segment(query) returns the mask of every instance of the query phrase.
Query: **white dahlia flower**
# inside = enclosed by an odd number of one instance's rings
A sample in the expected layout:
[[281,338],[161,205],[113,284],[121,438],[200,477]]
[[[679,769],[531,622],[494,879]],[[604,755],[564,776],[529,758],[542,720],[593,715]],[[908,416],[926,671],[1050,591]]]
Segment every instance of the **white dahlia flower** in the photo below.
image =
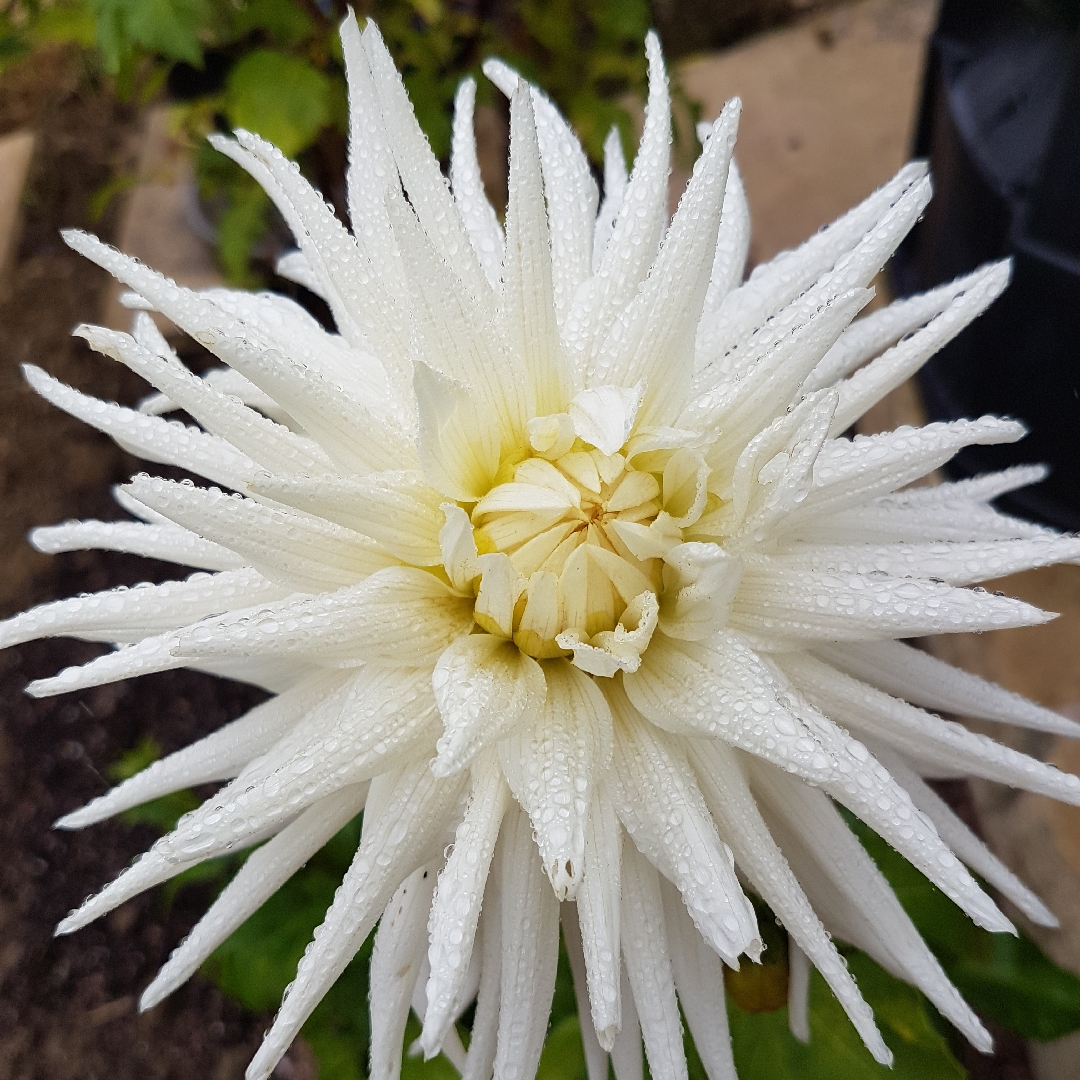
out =
[[[137,521],[69,523],[33,533],[39,550],[121,549],[199,569],[190,578],[47,603],[0,625],[3,645],[51,634],[114,643],[115,651],[27,688],[45,696],[182,665],[256,683],[277,695],[192,747],[165,758],[58,823],[80,828],[170,791],[215,780],[229,782],[58,928],[65,934],[200,861],[262,843],[143,995],[143,1008],[162,1000],[349,819],[364,810],[361,844],[248,1075],[265,1079],[326,991],[376,926],[371,976],[371,1077],[395,1080],[409,1007],[422,1019],[424,1054],[446,1053],[468,1080],[530,1080],[545,1038],[561,929],[574,973],[591,1080],[641,1078],[641,1042],[656,1080],[686,1080],[680,1006],[711,1080],[733,1077],[722,968],[759,960],[762,945],[749,891],[765,900],[791,937],[792,1030],[806,1037],[806,972],[817,966],[877,1061],[892,1057],[831,935],[854,944],[918,988],[981,1050],[991,1039],[951,984],[835,805],[860,817],[987,930],[1013,927],[968,871],[974,869],[1036,923],[1054,917],[949,810],[924,778],[975,775],[1080,804],[1080,781],[935,715],[940,709],[1074,736],[1075,724],[916,650],[902,638],[1042,623],[1051,615],[969,584],[1080,555],[1080,541],[998,514],[989,500],[1042,474],[1032,467],[935,487],[908,488],[965,446],[1017,440],[1021,424],[989,417],[849,438],[851,424],[983,310],[1008,282],[1003,262],[851,322],[873,295],[868,285],[927,204],[931,189],[922,164],[910,165],[841,220],[741,280],[750,226],[732,155],[739,102],[703,131],[704,148],[674,218],[667,220],[670,100],[658,42],[648,38],[649,94],[643,138],[628,177],[616,135],[608,139],[602,202],[580,144],[547,97],[494,60],[484,70],[510,100],[509,204],[503,225],[484,196],[472,132],[473,82],[458,90],[449,185],[443,178],[376,27],[342,26],[352,113],[348,187],[351,234],[281,153],[246,131],[214,143],[264,185],[299,242],[280,269],[326,299],[339,331],[328,333],[293,302],[271,294],[186,290],[81,232],[66,241],[133,289],[130,305],[164,314],[228,365],[200,379],[182,365],[142,310],[130,335],[92,326],[77,330],[95,349],[126,364],[160,391],[137,411],[88,397],[28,367],[35,390],[148,460],[183,467],[220,488],[138,475],[116,497]],[[455,1022],[476,1002],[467,1054]],[[164,418],[178,407],[199,426]]]

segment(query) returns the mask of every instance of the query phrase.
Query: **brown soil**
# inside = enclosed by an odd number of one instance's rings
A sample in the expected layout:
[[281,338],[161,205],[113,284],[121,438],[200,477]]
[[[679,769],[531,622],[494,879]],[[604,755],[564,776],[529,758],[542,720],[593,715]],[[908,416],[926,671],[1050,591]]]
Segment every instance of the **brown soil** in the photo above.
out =
[[[165,1004],[139,1018],[134,1010],[137,995],[205,908],[208,898],[197,887],[183,891],[168,911],[152,892],[70,938],[52,938],[57,919],[121,870],[154,839],[153,829],[113,822],[75,833],[53,831],[51,821],[107,789],[107,766],[149,731],[166,751],[177,748],[243,711],[259,698],[256,691],[191,673],[176,673],[38,702],[23,696],[25,682],[92,657],[99,647],[57,640],[0,653],[0,1053],[0,1078],[15,1080],[135,1080],[196,1077],[218,1080],[240,1077],[267,1021],[248,1014],[198,977]],[[53,409],[30,392],[19,375],[19,364],[36,362],[61,379],[109,398],[132,401],[146,391],[131,374],[93,354],[68,335],[73,326],[99,312],[106,276],[66,249],[57,233],[62,226],[91,227],[110,239],[114,215],[91,225],[86,212],[87,197],[130,162],[134,114],[111,100],[70,52],[40,53],[0,79],[0,133],[29,126],[39,135],[25,201],[25,219],[14,282],[0,310],[0,616],[44,600],[167,575],[168,568],[117,555],[84,552],[49,559],[33,552],[23,539],[31,526],[76,517],[121,517],[107,490],[139,469],[136,462],[100,435]]]

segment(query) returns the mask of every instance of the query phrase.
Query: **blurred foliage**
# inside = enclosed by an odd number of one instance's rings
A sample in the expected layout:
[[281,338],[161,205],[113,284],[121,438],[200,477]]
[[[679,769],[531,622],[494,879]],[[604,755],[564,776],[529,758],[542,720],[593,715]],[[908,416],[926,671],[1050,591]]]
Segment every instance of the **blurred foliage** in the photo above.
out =
[[[337,28],[346,12],[345,0],[13,0],[0,14],[0,70],[39,44],[69,40],[90,51],[120,98],[144,103],[165,89],[177,103],[177,128],[194,148],[201,199],[217,235],[221,267],[231,281],[249,286],[261,283],[251,258],[258,254],[262,268],[287,240],[265,196],[235,164],[204,148],[204,135],[241,126],[266,138],[295,159],[345,218],[343,173],[347,132],[346,88]],[[419,120],[440,160],[449,154],[453,95],[464,75],[478,76],[482,105],[498,100],[480,73],[481,61],[499,54],[545,88],[572,121],[594,163],[602,163],[602,142],[614,123],[631,149],[635,124],[625,103],[645,98],[646,70],[643,40],[652,19],[646,0],[362,0],[354,5],[358,16],[375,18],[403,75]],[[97,215],[122,185],[96,199]],[[259,246],[274,227],[283,234]]]
[[936,1027],[930,1006],[918,991],[890,976],[864,954],[846,949],[849,966],[874,1013],[880,1031],[896,1058],[891,1069],[874,1062],[833,994],[815,969],[811,975],[809,1006],[810,1043],[802,1044],[789,1033],[787,1005],[772,1012],[745,1012],[729,1000],[729,1015],[735,1060],[740,1080],[777,1080],[781,1078],[816,1080],[962,1080],[967,1074],[951,1052],[947,1040]]
[[850,824],[894,888],[901,903],[961,994],[982,1015],[1030,1040],[1049,1041],[1080,1029],[1080,978],[1053,963],[1027,935],[992,934],[974,925],[961,910],[916,869],[865,825],[850,817]]

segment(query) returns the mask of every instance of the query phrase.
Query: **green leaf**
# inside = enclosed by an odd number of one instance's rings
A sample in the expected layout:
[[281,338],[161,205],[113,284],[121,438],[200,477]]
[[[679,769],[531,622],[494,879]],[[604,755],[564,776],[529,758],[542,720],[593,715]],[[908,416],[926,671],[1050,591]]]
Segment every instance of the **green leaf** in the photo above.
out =
[[296,47],[313,34],[314,25],[309,15],[291,0],[249,0],[239,8],[234,17],[233,30],[238,38],[257,30],[264,30],[276,44],[284,48]]
[[171,60],[183,60],[196,66],[202,65],[202,50],[199,32],[212,17],[208,0],[86,0],[87,7],[97,21],[97,41],[108,71],[117,75],[123,61],[131,56],[136,46]]
[[422,1055],[410,1056],[408,1050],[414,1041],[420,1037],[421,1026],[414,1013],[409,1014],[403,1041],[401,1080],[459,1080],[460,1075],[447,1058],[440,1054],[426,1062]]
[[304,872],[295,875],[221,945],[207,962],[207,970],[221,988],[254,1013],[277,1009],[285,989],[295,976],[297,965],[331,903],[340,878],[321,869],[309,868]]
[[774,1012],[746,1013],[729,1000],[728,1007],[735,1061],[740,1080],[779,1080],[786,1077],[810,1080],[964,1080],[966,1072],[952,1055],[944,1037],[938,1032],[920,993],[890,976],[863,954],[852,951],[848,962],[896,1059],[891,1070],[874,1062],[834,996],[816,970],[812,972],[809,1003],[810,1043],[803,1046],[789,1032],[787,1007]]
[[120,758],[107,768],[109,778],[115,782],[119,782],[130,778],[161,757],[161,747],[153,737],[147,734],[131,749],[122,754]]
[[554,1025],[548,1033],[541,1056],[535,1080],[584,1080],[586,1073],[584,1051],[579,1018],[576,1011]]
[[287,156],[292,157],[312,143],[331,117],[329,80],[325,74],[303,60],[269,49],[256,49],[245,56],[230,70],[225,93],[225,112],[231,125],[255,132],[275,145]]
[[188,789],[166,795],[125,811],[120,815],[120,819],[129,825],[142,824],[152,825],[164,834],[173,830],[181,817],[198,807],[201,802]]
[[961,910],[917,870],[867,826],[848,816],[849,823],[892,885],[900,901],[962,995],[978,1012],[1024,1037],[1040,1041],[1051,1040],[1080,1029],[1080,978],[1055,964],[1025,935],[992,934],[978,927],[965,916]]
[[250,287],[259,284],[249,267],[254,246],[265,234],[268,228],[269,199],[260,187],[245,185],[233,189],[230,193],[229,202],[218,223],[218,251],[226,278],[233,284]]
[[96,25],[92,13],[82,5],[75,6],[62,4],[44,10],[34,19],[32,30],[34,40],[41,42],[73,42],[85,48],[92,48],[96,42]]

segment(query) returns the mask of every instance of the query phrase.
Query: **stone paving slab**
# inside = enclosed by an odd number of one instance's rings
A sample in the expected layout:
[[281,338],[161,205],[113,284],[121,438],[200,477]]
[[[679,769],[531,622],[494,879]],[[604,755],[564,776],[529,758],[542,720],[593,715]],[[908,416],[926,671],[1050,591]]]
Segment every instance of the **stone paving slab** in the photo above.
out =
[[685,61],[678,68],[678,78],[687,96],[703,105],[705,119],[715,118],[728,98],[741,96],[743,109],[736,155],[744,175],[753,221],[751,261],[757,263],[801,241],[861,200],[889,177],[907,160],[912,140],[927,39],[935,23],[938,0],[867,0],[818,14],[800,25],[761,36],[730,50]]
[[22,196],[35,145],[35,134],[29,131],[17,131],[0,138],[0,290],[5,289],[18,245]]
[[[137,171],[139,181],[126,197],[117,239],[118,248],[189,288],[207,288],[224,284],[216,264],[212,247],[196,232],[198,219],[192,166],[189,150],[172,135],[169,106],[156,106],[146,111]],[[119,303],[119,297],[127,289],[114,282],[107,291],[101,321],[107,326],[125,331],[130,329],[133,315]],[[176,333],[175,328],[164,317],[155,316],[164,333]]]

